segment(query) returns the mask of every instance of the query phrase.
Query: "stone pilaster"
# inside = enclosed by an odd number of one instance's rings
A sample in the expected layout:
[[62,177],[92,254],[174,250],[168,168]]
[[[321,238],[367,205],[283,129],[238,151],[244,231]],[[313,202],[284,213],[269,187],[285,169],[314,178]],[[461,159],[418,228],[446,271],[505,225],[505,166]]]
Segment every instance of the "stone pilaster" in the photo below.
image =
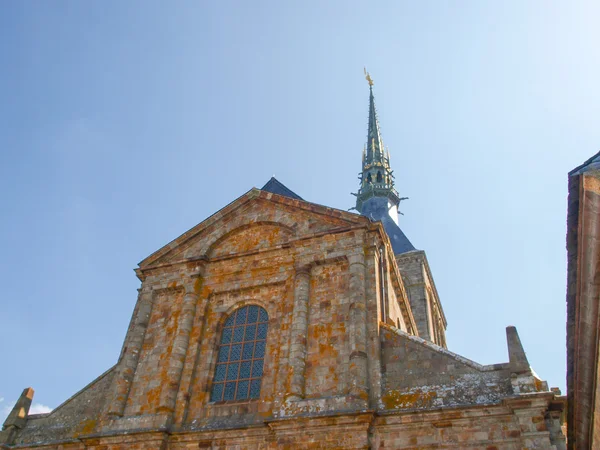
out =
[[202,356],[200,350],[202,343],[202,331],[206,318],[206,314],[208,299],[208,295],[205,293],[200,295],[196,308],[196,312],[189,343],[177,397],[174,422],[179,424],[184,423],[188,412],[194,378],[197,368],[199,358]]
[[123,415],[126,403],[137,366],[145,335],[152,309],[153,301],[153,295],[151,289],[139,289],[138,303],[133,326],[124,347],[122,357],[118,365],[117,370],[109,396],[107,414],[111,416],[115,416],[119,417]]
[[379,264],[381,264],[379,256],[379,252],[375,241],[367,248],[365,258],[366,286],[367,297],[366,298],[366,318],[364,323],[366,324],[366,343],[368,383],[369,403],[369,407],[375,409],[379,407],[381,402],[381,347],[379,326],[381,315],[380,307],[381,303],[379,284],[383,281],[379,279]]
[[289,363],[291,368],[291,377],[288,398],[290,400],[299,400],[304,398],[306,353],[308,321],[309,295],[310,287],[310,267],[303,267],[296,270],[294,293],[294,301],[293,318],[291,328],[289,359]]
[[186,292],[183,299],[182,310],[179,321],[168,366],[166,384],[163,388],[160,395],[158,412],[173,412],[175,409],[177,396],[189,343],[191,333],[196,311],[202,281],[199,276],[185,285]]
[[368,397],[367,389],[368,379],[367,345],[366,326],[366,305],[365,260],[364,254],[361,252],[348,256],[350,277],[349,278],[350,303],[349,312],[350,316],[349,320],[350,324],[350,361],[349,370],[350,378],[349,393],[354,396],[362,399],[366,401]]

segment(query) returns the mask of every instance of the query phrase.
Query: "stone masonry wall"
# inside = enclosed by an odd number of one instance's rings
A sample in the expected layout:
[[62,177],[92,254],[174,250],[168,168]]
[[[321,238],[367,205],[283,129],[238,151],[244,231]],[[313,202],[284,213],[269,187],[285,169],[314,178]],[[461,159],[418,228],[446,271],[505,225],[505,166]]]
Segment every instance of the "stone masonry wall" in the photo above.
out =
[[348,279],[348,261],[337,261],[329,264],[316,266],[311,273],[311,277],[309,301],[309,318],[307,338],[307,362],[305,375],[306,393],[306,398],[317,398],[344,394],[346,389],[349,360],[348,337],[348,332],[346,328],[347,318],[349,314]]
[[424,339],[431,340],[430,320],[427,293],[423,270],[423,252],[410,252],[406,254],[396,256],[397,261],[409,298],[413,315],[418,329],[419,335]]
[[397,296],[395,291],[393,288],[393,284],[388,276],[387,290],[388,296],[387,300],[388,306],[388,321],[396,327],[406,332],[407,328],[399,305]]
[[209,254],[210,258],[238,254],[273,247],[284,243],[288,241],[292,232],[278,224],[268,223],[253,223],[234,230],[218,240]]
[[503,400],[498,406],[450,408],[437,409],[426,411],[399,412],[381,416],[376,418],[372,427],[373,433],[370,449],[430,449],[512,450],[533,449],[564,450],[564,439],[553,440],[546,421],[548,402],[553,394],[543,394],[520,398]]
[[159,405],[158,400],[165,385],[163,381],[165,377],[181,312],[182,301],[184,293],[182,289],[174,288],[161,289],[155,296],[154,304],[139,358],[138,366],[129,395],[125,411],[125,415],[135,415],[155,413]]
[[416,337],[408,335],[391,327],[382,325],[383,362],[385,370],[385,384],[383,401],[387,409],[423,409],[462,405],[493,404],[498,403],[504,398],[512,395],[511,378],[507,365],[481,366]]
[[408,294],[413,315],[418,328],[419,336],[427,340],[446,348],[445,331],[445,326],[442,309],[436,294],[435,286],[429,274],[427,259],[423,251],[414,251],[399,255],[396,255],[396,260],[400,269],[406,290]]
[[79,440],[44,446],[44,450],[113,450],[136,449],[187,450],[200,449],[241,450],[272,450],[284,448],[321,449],[386,449],[411,450],[431,448],[441,449],[512,450],[532,449],[559,450],[564,449],[560,442],[551,440],[551,433],[546,424],[545,414],[550,394],[535,394],[521,398],[508,400],[497,406],[452,408],[423,411],[395,412],[391,414],[377,414],[370,412],[319,417],[301,417],[290,419],[269,421],[249,427],[183,433],[158,431],[110,436],[83,437]]
[[14,444],[27,446],[50,441],[70,440],[88,434],[95,428],[106,398],[106,394],[114,376],[114,369],[113,367],[48,414],[29,416],[26,427],[18,436]]

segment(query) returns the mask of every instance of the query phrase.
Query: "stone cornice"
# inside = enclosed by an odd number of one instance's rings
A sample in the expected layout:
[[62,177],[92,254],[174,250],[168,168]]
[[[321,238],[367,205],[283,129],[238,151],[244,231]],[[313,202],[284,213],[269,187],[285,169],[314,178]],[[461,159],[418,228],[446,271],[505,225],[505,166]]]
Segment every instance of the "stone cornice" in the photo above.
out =
[[372,229],[373,224],[361,224],[345,227],[340,227],[320,232],[304,235],[298,238],[289,240],[288,242],[271,247],[237,253],[232,255],[227,255],[210,258],[205,255],[193,258],[170,262],[145,268],[135,268],[136,275],[142,281],[153,274],[166,269],[173,269],[187,267],[195,270],[201,266],[210,263],[230,260],[260,254],[265,254],[297,246],[311,240],[334,234],[342,234],[361,229]]

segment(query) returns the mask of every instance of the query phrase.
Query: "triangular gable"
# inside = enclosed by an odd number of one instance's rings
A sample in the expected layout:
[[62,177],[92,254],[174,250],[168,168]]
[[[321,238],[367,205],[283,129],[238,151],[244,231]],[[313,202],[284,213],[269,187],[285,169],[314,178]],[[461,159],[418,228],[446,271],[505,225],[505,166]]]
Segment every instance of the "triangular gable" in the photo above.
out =
[[[198,249],[197,254],[206,254],[214,243],[223,238],[234,229],[247,228],[250,224],[270,226],[276,224],[287,230],[292,234],[305,234],[309,228],[317,232],[356,225],[370,223],[369,219],[363,216],[332,208],[327,207],[253,188],[208,218],[158,250],[139,263],[140,270],[168,263],[190,259],[190,249],[195,245]],[[278,210],[269,218],[261,217],[255,211],[268,203]],[[298,221],[298,216],[308,217],[307,221]],[[246,215],[251,216],[249,220]]]

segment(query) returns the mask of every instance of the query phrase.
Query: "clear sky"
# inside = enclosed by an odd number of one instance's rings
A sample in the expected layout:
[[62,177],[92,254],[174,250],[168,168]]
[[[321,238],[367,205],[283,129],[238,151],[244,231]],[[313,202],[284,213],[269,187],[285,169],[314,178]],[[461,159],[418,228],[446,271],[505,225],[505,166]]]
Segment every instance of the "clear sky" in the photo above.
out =
[[36,408],[55,407],[116,363],[140,285],[132,269],[145,257],[250,189],[261,186],[273,175],[305,199],[345,210],[353,205],[367,129],[368,87],[363,75],[363,65],[371,72],[384,142],[389,148],[400,194],[411,198],[401,204],[400,225],[416,247],[426,251],[448,322],[449,349],[483,364],[507,362],[505,326],[516,325],[533,368],[552,386],[565,387],[565,233],[567,172],[600,150],[600,26],[600,3],[591,1],[389,1],[237,1],[108,1],[0,2],[0,186],[2,210],[0,225],[0,356],[0,412],[28,386],[34,387]]

